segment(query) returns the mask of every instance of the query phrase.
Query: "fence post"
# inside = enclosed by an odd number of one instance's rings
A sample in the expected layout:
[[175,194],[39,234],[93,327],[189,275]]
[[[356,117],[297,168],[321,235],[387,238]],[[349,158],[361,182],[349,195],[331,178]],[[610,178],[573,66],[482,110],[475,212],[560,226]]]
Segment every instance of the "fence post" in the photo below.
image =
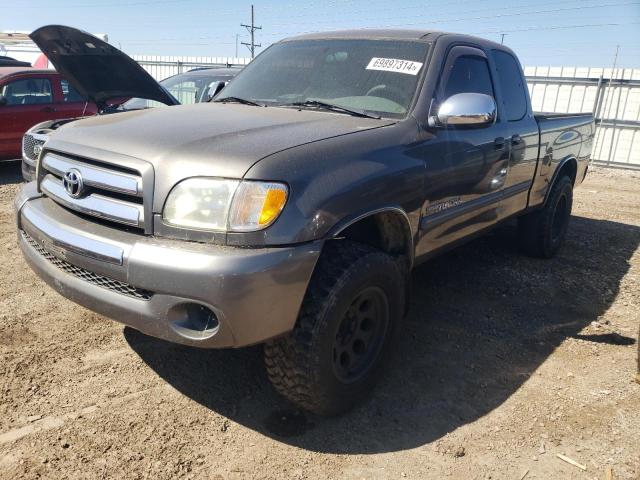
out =
[[[619,115],[620,106],[622,94],[623,86],[622,88],[623,83],[625,70],[623,68],[622,74],[618,86],[618,100],[617,98],[616,108],[612,123],[612,136],[607,163],[610,164],[612,155],[616,154],[621,131],[617,132],[618,134],[616,138],[616,131],[617,122]],[[614,146],[614,138],[615,140],[615,149]],[[626,105],[626,99],[625,101],[625,107]],[[612,74],[613,77],[613,71]]]
[[[592,113],[597,125],[598,121],[598,117],[600,110],[602,102],[603,92],[603,74],[601,74],[598,80],[597,88],[593,106]],[[585,97],[586,95],[586,87],[585,89]]]

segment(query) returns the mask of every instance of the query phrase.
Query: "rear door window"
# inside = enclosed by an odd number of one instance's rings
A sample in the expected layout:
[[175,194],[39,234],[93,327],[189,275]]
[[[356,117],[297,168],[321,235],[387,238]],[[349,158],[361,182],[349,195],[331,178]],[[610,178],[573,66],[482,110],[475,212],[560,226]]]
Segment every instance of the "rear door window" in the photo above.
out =
[[503,110],[508,121],[517,121],[521,119],[526,115],[527,109],[527,99],[525,91],[525,86],[520,68],[515,58],[511,55],[505,52],[498,50],[492,50],[497,71],[497,77],[502,95]]
[[0,93],[5,97],[7,101],[6,105],[23,105],[46,104],[53,102],[51,83],[47,78],[26,78],[12,81],[5,85]]
[[78,102],[84,102],[87,100],[65,79],[61,79],[60,81],[63,97],[63,101],[67,103]]
[[199,96],[199,87],[195,79],[188,79],[184,81],[173,85],[167,88],[172,95],[183,105],[197,103]]

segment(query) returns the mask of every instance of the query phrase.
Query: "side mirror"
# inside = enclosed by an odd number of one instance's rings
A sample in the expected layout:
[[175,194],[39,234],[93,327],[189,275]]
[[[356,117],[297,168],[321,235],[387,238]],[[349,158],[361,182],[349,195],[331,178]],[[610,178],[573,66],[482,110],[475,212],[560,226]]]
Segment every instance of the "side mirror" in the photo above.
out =
[[451,96],[442,103],[439,107],[436,115],[429,119],[429,126],[479,126],[491,124],[495,121],[497,109],[495,101],[492,96],[476,93],[460,93]]
[[228,82],[222,81],[215,81],[210,84],[207,91],[207,97],[206,102],[210,101],[221,91],[222,91]]
[[6,105],[8,101],[6,97],[4,95],[0,95],[0,106],[2,106]]

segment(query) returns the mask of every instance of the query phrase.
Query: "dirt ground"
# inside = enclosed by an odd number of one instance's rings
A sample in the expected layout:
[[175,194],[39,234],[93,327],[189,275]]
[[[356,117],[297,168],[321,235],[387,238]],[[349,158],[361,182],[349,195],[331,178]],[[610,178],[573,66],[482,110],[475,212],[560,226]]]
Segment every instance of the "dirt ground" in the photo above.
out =
[[[413,275],[413,298],[409,314],[396,341],[394,355],[378,388],[367,402],[345,416],[328,420],[295,412],[271,389],[262,366],[260,349],[205,351],[177,346],[145,336],[73,304],[52,291],[28,269],[18,250],[11,202],[19,186],[17,165],[0,166],[0,479],[34,478],[73,479],[169,478],[236,479],[252,478],[297,479],[459,478],[464,479],[604,479],[611,468],[615,479],[640,479],[640,385],[634,382],[640,307],[640,172],[594,170],[575,194],[574,214],[566,247],[552,262],[525,258],[516,251],[512,224],[418,268]],[[586,467],[585,471],[556,457],[560,453]]]

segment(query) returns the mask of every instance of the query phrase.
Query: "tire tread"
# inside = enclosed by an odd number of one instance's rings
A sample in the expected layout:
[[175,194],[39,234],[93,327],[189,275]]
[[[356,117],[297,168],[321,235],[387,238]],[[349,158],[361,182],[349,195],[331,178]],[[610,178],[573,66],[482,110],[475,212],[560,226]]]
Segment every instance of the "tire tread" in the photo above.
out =
[[299,407],[321,415],[328,415],[338,413],[347,409],[350,405],[335,405],[334,399],[324,398],[319,387],[319,382],[314,365],[315,356],[314,341],[316,332],[322,327],[321,322],[326,321],[324,313],[335,303],[334,295],[348,279],[350,269],[358,262],[363,260],[367,262],[385,261],[398,268],[395,262],[386,254],[366,245],[347,240],[328,241],[308,287],[301,308],[296,326],[289,335],[267,342],[264,348],[264,359],[267,375],[277,392]]
[[518,220],[518,241],[521,251],[530,256],[540,258],[551,258],[558,250],[551,247],[549,237],[552,226],[554,209],[553,207],[562,191],[566,188],[567,184],[572,185],[571,177],[563,174],[554,184],[544,207],[540,209],[522,216]]

